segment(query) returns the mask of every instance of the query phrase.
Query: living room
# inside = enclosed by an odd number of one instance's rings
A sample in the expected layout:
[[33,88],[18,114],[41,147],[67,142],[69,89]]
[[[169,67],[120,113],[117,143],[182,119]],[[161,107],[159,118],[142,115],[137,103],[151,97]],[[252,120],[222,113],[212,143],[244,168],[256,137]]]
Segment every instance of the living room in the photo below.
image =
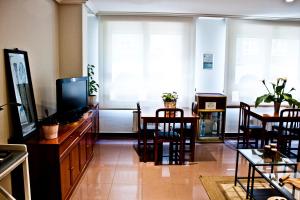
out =
[[[222,93],[227,92],[228,104],[233,106],[237,102],[247,100],[254,103],[255,97],[250,90],[264,90],[260,82],[253,86],[253,79],[245,79],[243,86],[230,81],[236,78],[233,74],[238,73],[235,69],[235,55],[231,52],[239,52],[233,48],[235,42],[225,47],[225,42],[228,36],[226,31],[240,29],[240,34],[246,34],[250,27],[242,23],[242,19],[264,19],[258,23],[275,24],[295,28],[295,32],[286,32],[281,30],[277,33],[279,38],[288,35],[299,42],[299,15],[300,5],[298,1],[288,4],[280,0],[276,3],[268,1],[244,2],[230,1],[230,6],[225,7],[218,1],[209,3],[190,1],[186,3],[176,1],[172,3],[167,1],[143,1],[142,3],[130,2],[132,7],[127,8],[121,1],[116,1],[117,6],[111,7],[104,1],[98,1],[36,0],[13,0],[0,2],[0,45],[2,49],[12,49],[17,48],[28,52],[28,56],[37,111],[39,120],[45,116],[45,108],[52,114],[56,112],[56,79],[61,78],[87,75],[87,64],[97,64],[100,85],[99,94],[99,102],[105,108],[111,108],[112,102],[104,101],[109,91],[107,84],[103,83],[104,78],[103,58],[107,62],[105,55],[93,55],[92,51],[99,48],[96,52],[101,52],[97,40],[93,45],[88,39],[90,35],[89,22],[99,25],[98,18],[108,20],[112,16],[121,18],[125,15],[134,15],[152,17],[182,18],[186,17],[196,19],[192,21],[191,30],[187,35],[190,39],[190,33],[197,35],[197,40],[192,40],[190,48],[194,47],[193,56],[189,63],[192,70],[186,80],[181,80],[192,85],[184,86],[189,89],[182,92],[179,99],[184,106],[189,106],[193,100],[196,86],[198,92],[215,92]],[[288,57],[279,57],[278,65],[285,63],[292,65],[294,61],[298,63],[295,68],[284,68],[290,83],[297,89],[294,93],[295,97],[299,97],[299,43],[293,50],[297,50],[298,54],[287,61]],[[13,129],[9,107],[5,107],[0,113],[0,142],[6,145],[12,135]],[[9,95],[4,57],[3,52],[0,61],[0,92],[0,105],[9,102]],[[237,131],[238,109],[229,109],[226,121],[228,133]],[[203,69],[203,54],[213,54],[213,69]],[[1,180],[1,185],[10,190],[10,177]],[[157,91],[154,102],[161,102],[161,91]],[[212,144],[205,149],[223,149]],[[232,23],[231,29],[226,29],[227,23]],[[228,169],[236,163],[234,158]],[[128,108],[128,104],[122,104],[122,108]],[[224,150],[227,156],[233,152]],[[210,20],[215,26],[207,25]],[[97,7],[103,8],[97,14]],[[233,41],[233,35],[226,41]],[[257,30],[252,26],[253,35]],[[121,144],[121,149],[129,148]],[[242,26],[246,26],[246,31],[243,32]],[[261,30],[257,34],[266,34]],[[244,91],[241,95],[235,91]],[[130,118],[132,111],[130,112],[126,118]],[[197,192],[206,192],[198,188]],[[174,7],[182,9],[177,12]],[[146,106],[148,101],[142,101]],[[254,99],[247,99],[251,95]],[[218,165],[225,164],[218,161]],[[129,107],[135,106],[135,104],[130,104]],[[277,50],[284,47],[279,46]],[[277,76],[276,72],[272,77]],[[261,62],[258,58],[256,62]],[[262,73],[261,77],[266,77]],[[116,156],[112,152],[112,157]]]

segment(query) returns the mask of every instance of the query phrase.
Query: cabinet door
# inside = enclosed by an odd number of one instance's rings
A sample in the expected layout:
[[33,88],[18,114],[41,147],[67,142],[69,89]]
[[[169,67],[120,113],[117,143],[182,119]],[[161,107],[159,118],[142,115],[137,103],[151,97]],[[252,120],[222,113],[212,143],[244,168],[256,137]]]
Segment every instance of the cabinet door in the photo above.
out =
[[87,154],[86,152],[87,142],[87,138],[86,140],[87,136],[85,134],[81,139],[79,143],[80,147],[80,170],[84,170],[83,169],[87,161],[87,156],[86,158]]
[[71,158],[71,181],[72,185],[73,185],[78,177],[78,176],[80,172],[80,165],[79,152],[80,144],[78,144],[71,150],[70,154]]
[[86,136],[87,138],[86,137],[87,141],[86,150],[87,160],[90,159],[90,156],[91,158],[93,151],[94,137],[95,133],[94,135],[92,127],[88,129]]
[[68,155],[61,161],[60,166],[61,183],[61,187],[62,199],[65,199],[68,192],[71,186],[71,174],[70,170],[71,166],[70,160],[70,156]]

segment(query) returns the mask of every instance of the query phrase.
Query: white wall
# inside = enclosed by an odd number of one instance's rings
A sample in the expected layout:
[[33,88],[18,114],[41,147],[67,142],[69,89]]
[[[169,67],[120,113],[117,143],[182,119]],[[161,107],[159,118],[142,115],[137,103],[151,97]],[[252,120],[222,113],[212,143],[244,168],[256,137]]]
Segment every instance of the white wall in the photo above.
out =
[[[58,59],[59,55],[58,48],[58,12],[57,5],[54,1],[44,0],[33,0],[29,1],[17,0],[11,1],[0,1],[0,47],[1,51],[0,58],[0,104],[8,103],[7,79],[5,74],[4,57],[3,49],[6,48],[10,49],[17,48],[28,52],[29,61],[32,81],[37,108],[39,117],[43,115],[43,111],[45,107],[50,108],[50,111],[56,108],[56,90],[55,81],[58,75],[59,66]],[[6,107],[5,110],[0,112],[0,142],[5,143],[11,131],[8,120],[10,116],[8,114]]]
[[[196,36],[195,71],[195,86],[197,92],[216,92],[223,93],[224,87],[225,48],[226,32],[226,24],[224,18],[198,18],[196,22]],[[203,53],[209,53],[213,54],[213,69],[203,69]]]
[[84,18],[83,5],[78,4],[74,5],[70,4],[63,4],[59,6],[59,43],[60,59],[59,66],[60,78],[83,76],[83,67],[84,61],[83,57],[84,53],[83,46],[84,44],[83,37],[84,32],[83,28],[84,22],[83,23]]
[[[7,1],[1,0],[0,3],[0,83],[0,105],[7,103],[9,101],[8,97],[6,72],[4,62],[4,56],[3,49],[6,48],[8,49],[17,48],[28,52],[29,61],[32,81],[36,104],[39,117],[43,116],[43,111],[45,107],[50,108],[51,113],[56,107],[56,92],[55,81],[58,76],[59,59],[58,42],[58,7],[55,1],[49,0],[13,0]],[[11,118],[8,107],[5,107],[3,111],[0,112],[0,143],[7,143],[7,140],[12,132],[12,128],[10,120]],[[4,185],[8,185],[6,182]]]
[[[98,23],[99,25],[98,19],[95,15],[91,14],[88,14],[87,31],[87,52],[88,52],[87,56],[87,60],[88,64],[92,64],[96,66],[98,66],[99,51],[98,49],[99,45],[98,34]],[[99,74],[96,72],[95,72],[95,73]],[[96,71],[98,71],[97,69]]]

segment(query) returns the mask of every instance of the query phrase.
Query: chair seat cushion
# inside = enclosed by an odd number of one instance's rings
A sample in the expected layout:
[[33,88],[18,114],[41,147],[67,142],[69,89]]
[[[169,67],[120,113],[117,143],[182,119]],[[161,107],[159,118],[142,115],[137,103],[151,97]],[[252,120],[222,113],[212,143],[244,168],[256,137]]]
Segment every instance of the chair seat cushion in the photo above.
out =
[[162,131],[158,131],[158,137],[162,138],[166,138],[164,139],[169,138],[171,139],[172,138],[179,138],[180,136],[181,135],[177,132],[175,132],[175,131],[170,133]]
[[[258,125],[249,125],[249,129],[263,130],[262,129],[264,128],[262,126]],[[246,129],[245,126],[240,126],[240,127],[241,130],[245,130]]]

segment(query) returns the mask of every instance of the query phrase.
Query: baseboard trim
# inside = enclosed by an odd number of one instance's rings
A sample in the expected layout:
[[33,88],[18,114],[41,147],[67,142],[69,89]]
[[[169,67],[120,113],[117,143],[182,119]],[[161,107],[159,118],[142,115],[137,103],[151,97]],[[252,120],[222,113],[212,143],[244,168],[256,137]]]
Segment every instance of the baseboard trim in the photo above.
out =
[[[137,133],[131,132],[115,132],[107,133],[99,132],[101,133],[97,133],[98,137],[98,139],[137,139]],[[237,133],[225,133],[225,139],[236,139],[237,137]]]

